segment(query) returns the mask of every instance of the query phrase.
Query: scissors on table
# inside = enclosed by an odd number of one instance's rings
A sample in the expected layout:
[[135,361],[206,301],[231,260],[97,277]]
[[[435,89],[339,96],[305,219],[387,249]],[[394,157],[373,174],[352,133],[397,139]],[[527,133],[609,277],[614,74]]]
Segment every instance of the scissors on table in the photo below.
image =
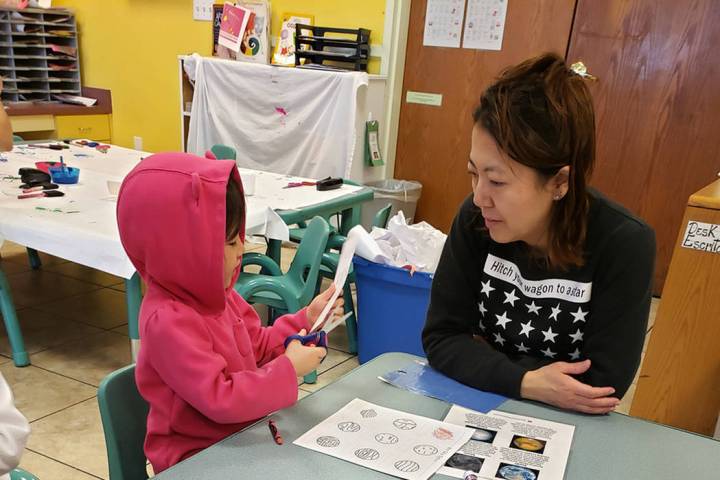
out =
[[306,335],[295,334],[288,337],[287,338],[284,343],[285,349],[292,341],[296,340],[300,341],[303,345],[307,345],[311,344],[320,347],[327,348],[327,335],[335,328],[346,320],[353,312],[351,311],[342,316],[336,317],[326,321],[321,329],[310,333]]

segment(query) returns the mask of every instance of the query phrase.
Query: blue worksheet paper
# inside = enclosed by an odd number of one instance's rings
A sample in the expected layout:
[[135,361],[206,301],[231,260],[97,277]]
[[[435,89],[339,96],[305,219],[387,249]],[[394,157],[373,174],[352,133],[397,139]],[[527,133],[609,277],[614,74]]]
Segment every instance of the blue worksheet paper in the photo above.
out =
[[464,385],[444,375],[428,366],[425,362],[415,361],[402,368],[387,373],[379,378],[394,386],[419,394],[442,400],[480,412],[485,413],[496,408],[508,398],[504,396],[486,392]]

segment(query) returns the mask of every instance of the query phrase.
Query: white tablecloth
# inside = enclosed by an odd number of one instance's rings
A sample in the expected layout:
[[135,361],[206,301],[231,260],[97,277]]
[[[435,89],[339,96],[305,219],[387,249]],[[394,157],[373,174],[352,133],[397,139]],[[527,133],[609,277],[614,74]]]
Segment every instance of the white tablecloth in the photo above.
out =
[[[73,146],[69,149],[58,151],[17,144],[12,152],[1,154],[0,167],[0,245],[7,240],[112,274],[128,279],[136,272],[121,246],[116,220],[116,200],[108,190],[108,181],[120,182],[137,163],[149,153],[114,146],[105,154],[88,147]],[[351,193],[359,188],[345,185],[340,189],[328,192],[317,192],[314,187],[282,188],[290,182],[303,180],[299,178],[242,169],[241,175],[256,174],[255,194],[247,199],[247,233],[253,235],[265,235],[271,238],[284,240],[288,239],[288,228],[277,214],[275,209],[296,209],[316,204]],[[66,196],[58,198],[17,199],[20,181],[9,177],[17,176],[19,167],[33,167],[37,161],[59,161],[60,154],[69,166],[81,168],[80,181],[77,185],[60,186]]]

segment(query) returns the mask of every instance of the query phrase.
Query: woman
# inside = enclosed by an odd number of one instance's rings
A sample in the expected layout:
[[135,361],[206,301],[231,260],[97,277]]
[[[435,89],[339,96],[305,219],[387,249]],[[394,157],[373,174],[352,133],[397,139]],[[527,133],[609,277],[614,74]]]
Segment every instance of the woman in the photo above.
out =
[[640,361],[650,304],[655,250],[654,232],[643,221],[587,186],[595,158],[595,126],[591,97],[582,75],[570,70],[559,56],[546,54],[508,69],[485,91],[473,116],[472,146],[468,167],[474,193],[465,200],[453,223],[434,278],[422,343],[432,367],[470,386],[514,397],[535,400],[579,412],[602,414],[613,410],[631,383]]

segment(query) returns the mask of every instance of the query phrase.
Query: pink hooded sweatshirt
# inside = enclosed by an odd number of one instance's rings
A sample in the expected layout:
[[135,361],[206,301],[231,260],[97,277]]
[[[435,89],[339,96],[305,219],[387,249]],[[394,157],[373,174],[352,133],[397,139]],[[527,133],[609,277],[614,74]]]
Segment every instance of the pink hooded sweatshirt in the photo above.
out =
[[141,347],[136,366],[136,381],[141,394],[149,404],[145,452],[156,473],[164,470],[274,411],[293,405],[298,393],[296,373],[282,346],[286,337],[310,326],[304,309],[296,314],[280,317],[272,327],[262,327],[258,314],[231,288],[225,289],[223,283],[226,189],[230,174],[240,181],[234,161],[206,159],[184,153],[164,153],[148,157],[129,173],[120,190],[117,212],[120,235],[125,250],[147,286],[139,317]]

